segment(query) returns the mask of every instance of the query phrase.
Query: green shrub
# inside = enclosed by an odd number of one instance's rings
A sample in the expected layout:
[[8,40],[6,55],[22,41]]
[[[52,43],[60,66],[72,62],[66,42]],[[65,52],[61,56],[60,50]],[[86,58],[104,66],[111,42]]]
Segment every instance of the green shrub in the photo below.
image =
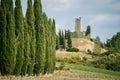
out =
[[69,48],[65,51],[72,52],[79,52],[79,49],[75,48]]

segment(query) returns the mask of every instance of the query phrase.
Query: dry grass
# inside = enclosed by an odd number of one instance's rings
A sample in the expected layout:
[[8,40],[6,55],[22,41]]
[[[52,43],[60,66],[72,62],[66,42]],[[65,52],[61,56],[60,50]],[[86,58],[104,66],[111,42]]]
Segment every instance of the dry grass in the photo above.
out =
[[93,59],[92,58],[92,56],[84,53],[85,52],[67,52],[63,50],[64,51],[58,51],[60,50],[56,51],[56,58],[59,59],[63,59],[69,56],[70,55],[79,56],[82,60],[83,58],[84,57],[85,57],[89,60]]
[[88,49],[92,51],[93,51],[95,44],[95,43],[89,40],[82,38],[72,38],[72,43],[73,47],[77,48],[81,51],[87,51]]
[[12,76],[6,77],[0,77],[0,80],[120,80],[120,77],[118,76],[113,76],[104,74],[89,72],[81,71],[69,70],[67,71],[57,71],[52,75],[48,75],[35,77],[30,76],[32,77],[16,77]]

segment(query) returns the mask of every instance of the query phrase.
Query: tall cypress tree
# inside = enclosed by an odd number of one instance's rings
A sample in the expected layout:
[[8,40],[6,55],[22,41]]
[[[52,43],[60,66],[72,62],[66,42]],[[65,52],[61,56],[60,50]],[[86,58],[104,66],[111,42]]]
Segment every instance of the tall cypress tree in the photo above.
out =
[[72,41],[71,37],[70,30],[68,30],[68,35],[67,44],[68,48],[72,48]]
[[65,49],[66,48],[65,43],[65,38],[63,30],[62,33],[62,48]]
[[24,60],[23,65],[21,71],[21,75],[26,75],[27,74],[27,70],[30,59],[29,60],[30,56],[29,58],[30,52],[30,41],[29,28],[27,24],[26,20],[24,20]]
[[[53,18],[52,27],[52,36],[53,34],[52,39],[53,37],[52,44],[53,44],[52,51],[52,57],[51,55],[53,65],[52,66],[52,72],[53,72],[55,68],[56,57],[55,53],[56,55],[56,33],[55,20]],[[65,39],[64,38],[64,40],[65,40]]]
[[86,37],[88,34],[89,36],[91,32],[91,28],[89,24],[87,27],[87,29],[85,33]]
[[6,37],[7,39],[6,34],[7,36],[6,31],[6,21],[5,8],[4,3],[5,5],[4,0],[1,1],[0,14],[0,71],[2,75],[5,75],[7,72],[6,68],[6,64],[4,64],[8,62],[7,61],[6,54],[7,56],[6,52],[7,54],[6,49],[6,45],[7,47],[6,41]]
[[50,51],[49,42],[49,30],[48,23],[48,19],[45,13],[43,13],[44,24],[45,28],[45,38],[46,42],[45,47],[46,47],[45,52],[45,57],[46,61],[45,62],[44,73],[50,73],[48,72],[49,70],[49,64],[50,66],[49,60],[49,56],[50,52],[49,49]]
[[36,37],[36,57],[35,61],[34,72],[35,74],[39,75],[39,74],[44,72],[45,58],[45,27],[43,27],[42,10],[41,0],[34,0],[34,8],[35,22]]
[[21,4],[21,0],[16,0],[15,5],[16,5],[15,8],[15,21],[16,31],[17,45],[17,50],[16,61],[16,65],[14,70],[14,74],[18,75],[21,74],[21,69],[23,65],[24,57],[24,29],[23,20],[23,16]]
[[35,32],[34,21],[35,17],[34,19],[34,13],[32,5],[32,0],[28,0],[27,10],[26,15],[27,23],[29,27],[30,41],[30,56],[29,54],[30,59],[28,67],[28,73],[30,76],[33,72],[35,61],[35,51],[36,47],[35,49],[36,45],[36,41]]
[[56,50],[60,49],[59,48],[59,37],[60,36],[56,35]]
[[15,66],[16,54],[16,50],[15,35],[15,30],[14,17],[13,8],[13,4],[12,0],[2,0],[1,3],[1,9],[2,7],[1,11],[3,12],[0,13],[1,15],[0,21],[1,31],[2,29],[1,34],[1,39],[0,39],[2,43],[1,48],[0,56],[1,60],[0,63],[1,61],[1,66],[0,70],[1,68],[1,73],[4,74],[12,74]]

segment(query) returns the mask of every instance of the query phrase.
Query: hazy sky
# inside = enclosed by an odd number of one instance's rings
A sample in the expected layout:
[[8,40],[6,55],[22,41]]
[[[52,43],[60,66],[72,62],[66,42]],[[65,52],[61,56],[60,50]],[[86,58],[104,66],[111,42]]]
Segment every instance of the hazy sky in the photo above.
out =
[[[101,41],[105,41],[113,36],[116,32],[120,31],[120,0],[42,0],[43,11],[45,11],[48,17],[56,19],[57,31],[60,29],[71,29],[69,30],[74,31],[75,22],[75,18],[82,17],[83,26],[84,32],[86,29],[87,25],[90,25],[92,30],[92,37],[95,38],[96,36],[100,36],[101,40]],[[26,8],[26,0],[22,0],[23,7],[23,11],[25,14]]]

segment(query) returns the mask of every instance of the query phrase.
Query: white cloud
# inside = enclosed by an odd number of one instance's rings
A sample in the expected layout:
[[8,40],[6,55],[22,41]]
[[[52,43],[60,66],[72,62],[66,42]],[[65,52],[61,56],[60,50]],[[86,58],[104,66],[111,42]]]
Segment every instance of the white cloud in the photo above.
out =
[[120,19],[120,15],[116,15],[108,14],[103,14],[101,15],[97,15],[88,23],[91,25],[96,25],[94,24],[100,25],[108,23],[106,24],[108,24],[112,23],[116,21],[119,21]]
[[72,4],[74,0],[43,0],[43,3],[45,3],[46,8],[49,10],[60,12],[69,10],[72,6]]

